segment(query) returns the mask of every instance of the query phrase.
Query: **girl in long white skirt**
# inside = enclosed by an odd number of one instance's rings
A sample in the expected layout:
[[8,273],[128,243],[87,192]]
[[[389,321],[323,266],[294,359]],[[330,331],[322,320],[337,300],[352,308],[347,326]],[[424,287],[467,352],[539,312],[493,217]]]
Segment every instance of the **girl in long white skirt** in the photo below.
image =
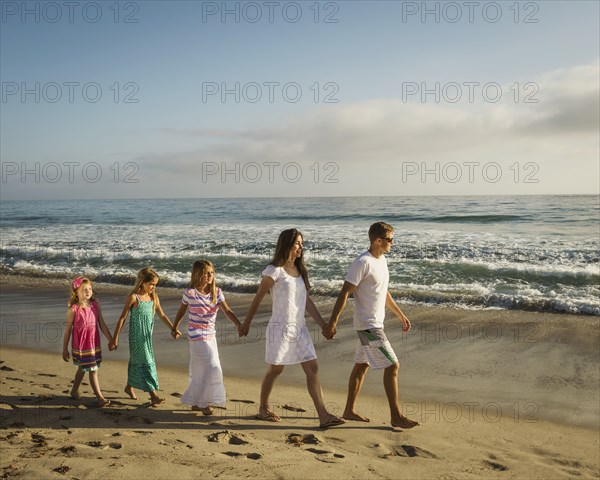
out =
[[215,323],[219,308],[235,326],[239,333],[241,325],[235,314],[229,307],[220,288],[215,285],[215,272],[213,264],[207,260],[199,260],[193,263],[190,287],[184,291],[181,305],[176,315],[173,327],[173,336],[178,337],[178,327],[185,313],[189,308],[188,323],[188,335],[190,347],[189,385],[181,400],[185,405],[191,405],[192,410],[201,410],[204,415],[210,415],[214,412],[211,406],[226,404],[226,397],[223,376],[217,347]]

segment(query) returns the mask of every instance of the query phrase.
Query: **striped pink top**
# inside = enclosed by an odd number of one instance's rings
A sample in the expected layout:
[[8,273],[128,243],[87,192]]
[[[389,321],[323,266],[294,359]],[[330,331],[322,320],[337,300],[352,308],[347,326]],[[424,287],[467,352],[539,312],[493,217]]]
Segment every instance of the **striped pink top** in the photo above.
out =
[[211,303],[212,298],[212,294],[204,294],[200,292],[195,288],[189,288],[184,291],[182,302],[183,304],[188,305],[188,337],[190,341],[204,341],[213,337],[216,333],[216,321],[217,311],[220,305],[224,300],[224,296],[220,288],[216,288],[217,294],[217,299],[215,303]]

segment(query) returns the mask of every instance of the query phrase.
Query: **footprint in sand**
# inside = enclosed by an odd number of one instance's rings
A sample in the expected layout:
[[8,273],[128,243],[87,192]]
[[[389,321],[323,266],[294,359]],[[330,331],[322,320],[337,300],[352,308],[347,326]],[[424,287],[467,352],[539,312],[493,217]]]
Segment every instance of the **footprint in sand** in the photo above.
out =
[[411,445],[402,445],[399,447],[390,447],[384,444],[375,444],[374,447],[379,449],[382,453],[378,456],[385,459],[394,457],[398,456],[403,457],[411,457],[434,458],[438,458],[435,454],[425,449]]
[[31,436],[31,441],[36,444],[35,447],[43,447],[48,445],[47,440],[51,439],[50,438],[36,433],[32,433]]
[[36,375],[40,376],[53,377],[57,377],[57,375],[53,374],[41,373]]
[[306,412],[306,410],[300,407],[297,407],[293,405],[289,404],[285,404],[282,408],[290,411],[299,412]]
[[59,448],[61,449],[58,450],[65,455],[70,457],[71,456],[76,453],[76,447],[74,446],[67,446]]
[[256,402],[251,400],[237,399],[232,399],[229,401],[234,402],[249,404],[255,404]]
[[2,467],[3,473],[1,478],[7,478],[16,477],[20,475],[21,473],[21,467],[11,464],[5,467]]
[[498,471],[504,471],[508,470],[508,467],[499,463],[487,460],[486,459],[483,463],[487,468]]
[[254,460],[257,460],[263,457],[263,455],[259,453],[251,453],[245,454],[237,452],[228,451],[226,452],[221,452],[225,455],[229,456],[233,458],[238,458],[242,457]]
[[299,446],[303,444],[311,444],[316,445],[322,442],[321,440],[313,434],[306,434],[304,435],[302,434],[293,433],[287,436],[287,443],[290,443],[294,445]]
[[136,423],[147,424],[152,424],[154,423],[150,418],[137,416],[133,415],[127,415],[129,416],[125,416],[126,420],[131,421]]
[[15,371],[15,370],[7,366],[1,366],[0,369],[2,371]]
[[180,439],[176,439],[177,442],[180,443],[185,444],[187,448],[191,449],[195,448],[192,445],[188,444],[186,444],[186,442]]
[[172,394],[171,392],[171,396],[178,398],[181,398],[182,396],[183,395],[177,392],[173,392]]
[[395,452],[397,456],[410,457],[435,458],[439,458],[435,454],[425,449],[411,445],[401,445],[400,448],[396,448]]
[[318,449],[314,448],[307,448],[306,451],[313,453],[317,455],[316,459],[325,463],[335,463],[342,459],[346,457],[344,455],[335,453],[327,450]]
[[215,432],[209,435],[208,436],[208,441],[213,442],[226,443],[236,445],[245,445],[250,443],[243,438],[242,439],[243,435],[234,433],[228,430],[223,430],[225,431]]
[[7,441],[19,436],[19,433],[21,432],[12,432],[5,436],[0,436],[0,440]]
[[64,475],[68,472],[70,471],[70,467],[69,467],[65,465],[60,465],[62,466],[57,467],[51,470],[54,472],[60,473],[60,474]]

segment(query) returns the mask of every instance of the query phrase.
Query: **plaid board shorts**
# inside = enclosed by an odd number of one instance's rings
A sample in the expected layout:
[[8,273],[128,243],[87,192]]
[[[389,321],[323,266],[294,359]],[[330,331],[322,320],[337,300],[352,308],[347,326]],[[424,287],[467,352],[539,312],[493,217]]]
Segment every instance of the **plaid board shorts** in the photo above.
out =
[[373,328],[366,330],[357,330],[358,342],[355,353],[354,358],[355,363],[362,363],[367,364],[372,368],[376,370],[386,368],[399,362],[393,349],[382,328]]

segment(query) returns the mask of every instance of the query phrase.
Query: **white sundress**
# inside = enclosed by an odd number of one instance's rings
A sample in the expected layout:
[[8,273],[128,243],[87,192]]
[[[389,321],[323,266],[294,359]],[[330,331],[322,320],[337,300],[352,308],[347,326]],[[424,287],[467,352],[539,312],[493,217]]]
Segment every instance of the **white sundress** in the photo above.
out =
[[289,275],[283,267],[277,267],[270,265],[263,271],[262,275],[271,277],[275,282],[271,289],[272,303],[272,314],[267,328],[265,361],[270,364],[277,365],[289,365],[301,363],[318,358],[311,337],[306,325],[305,316],[307,293],[302,276],[297,278]]

